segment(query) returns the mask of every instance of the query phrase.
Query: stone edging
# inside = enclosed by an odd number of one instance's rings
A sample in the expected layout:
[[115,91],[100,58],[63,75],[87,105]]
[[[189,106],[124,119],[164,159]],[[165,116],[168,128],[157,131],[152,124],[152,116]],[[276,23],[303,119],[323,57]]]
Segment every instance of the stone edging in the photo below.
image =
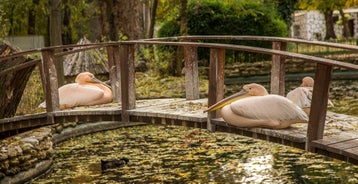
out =
[[61,142],[73,137],[96,132],[130,126],[145,125],[145,123],[138,122],[124,123],[116,121],[101,121],[103,122],[69,123],[52,125],[54,126],[43,127],[16,135],[2,140],[0,142],[0,184],[14,184],[26,182],[46,172],[52,165],[54,154],[53,145]]

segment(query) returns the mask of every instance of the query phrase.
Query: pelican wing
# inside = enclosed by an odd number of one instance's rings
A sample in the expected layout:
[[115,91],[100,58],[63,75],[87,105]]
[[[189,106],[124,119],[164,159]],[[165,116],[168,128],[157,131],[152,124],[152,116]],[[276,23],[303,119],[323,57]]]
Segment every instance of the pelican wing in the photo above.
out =
[[280,121],[298,119],[308,121],[308,117],[303,110],[286,98],[278,95],[267,95],[265,96],[259,96],[251,97],[243,99],[233,102],[230,106],[233,112],[238,115],[241,116],[252,119],[269,120],[276,120]]
[[291,91],[287,94],[287,98],[297,105],[302,108],[310,107],[311,106],[312,94],[312,87],[298,87]]
[[103,90],[102,90],[95,86],[91,85],[80,85],[76,83],[72,83],[63,86],[59,88],[59,93],[60,105],[64,105],[67,107],[72,107],[82,105],[92,105],[92,102],[97,100],[101,98],[104,94]]

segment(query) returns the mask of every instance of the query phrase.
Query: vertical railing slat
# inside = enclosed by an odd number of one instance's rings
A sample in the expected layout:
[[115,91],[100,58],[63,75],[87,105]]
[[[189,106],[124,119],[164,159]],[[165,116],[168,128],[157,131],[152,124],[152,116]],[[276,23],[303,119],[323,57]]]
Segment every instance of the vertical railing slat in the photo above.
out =
[[59,110],[59,99],[58,88],[57,73],[55,65],[56,59],[54,54],[54,50],[50,49],[48,50],[42,50],[41,55],[42,53],[42,72],[44,75],[44,79],[45,87],[44,85],[45,90],[46,104],[46,109],[47,113]]
[[[224,77],[225,55],[225,49],[212,49],[214,48],[210,49],[210,64],[209,79],[208,106],[210,106],[214,104],[218,101],[224,98]],[[219,117],[219,112],[208,112],[208,118],[207,129],[211,131],[215,131],[215,127],[211,124],[211,119],[214,118]]]
[[131,45],[121,45],[120,48],[120,58],[121,85],[121,89],[122,111],[122,121],[124,122],[128,122],[130,121],[128,112],[126,112],[127,110],[134,109],[136,105],[135,90],[135,76],[134,55],[134,45],[130,44]]
[[[276,94],[284,96],[285,94],[285,57],[276,55],[272,55],[272,59],[271,78],[271,94]],[[273,42],[272,44],[272,48],[276,50],[286,51],[286,43],[284,42]]]
[[111,84],[113,95],[113,101],[116,102],[121,102],[121,81],[120,70],[119,51],[119,46],[117,45],[112,45],[107,47],[107,51],[109,68],[109,77]]
[[197,47],[189,46],[184,46],[183,50],[184,50],[185,70],[185,82],[186,96],[186,100],[194,100],[199,99],[199,89],[198,74],[198,70],[197,51]]
[[327,107],[329,92],[329,87],[331,76],[332,66],[317,63],[315,77],[315,81],[313,91],[312,101],[311,105],[309,121],[307,131],[306,149],[309,151],[315,152],[315,148],[310,145],[312,141],[324,138],[323,137],[325,122]]

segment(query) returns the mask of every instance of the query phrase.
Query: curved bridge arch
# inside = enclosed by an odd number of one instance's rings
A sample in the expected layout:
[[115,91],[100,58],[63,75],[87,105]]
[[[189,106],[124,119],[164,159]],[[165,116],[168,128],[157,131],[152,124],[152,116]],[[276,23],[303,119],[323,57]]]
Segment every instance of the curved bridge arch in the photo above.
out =
[[[49,47],[31,50],[0,57],[0,61],[36,53],[42,54],[42,58],[8,68],[0,72],[0,77],[24,68],[34,65],[41,64],[44,75],[43,81],[47,84],[45,88],[47,105],[47,113],[0,119],[0,133],[15,131],[25,128],[31,128],[74,120],[93,121],[121,121],[128,124],[132,120],[163,124],[167,123],[204,128],[212,130],[223,130],[260,137],[270,140],[274,138],[274,131],[268,131],[253,132],[246,129],[234,129],[230,127],[222,128],[227,126],[216,119],[217,113],[210,113],[205,117],[192,117],[158,114],[152,114],[136,111],[137,107],[135,95],[134,74],[134,64],[135,46],[140,45],[164,45],[179,46],[184,48],[186,87],[186,100],[199,100],[198,87],[197,48],[205,47],[210,49],[210,64],[209,85],[208,106],[223,98],[225,50],[237,50],[272,55],[271,88],[271,93],[283,94],[284,88],[285,67],[284,63],[286,58],[297,58],[317,63],[315,78],[316,84],[314,88],[312,109],[307,132],[307,141],[305,134],[302,138],[305,142],[299,144],[302,149],[307,142],[307,149],[315,152],[319,149],[327,149],[319,142],[323,137],[324,125],[327,107],[328,91],[331,75],[332,67],[340,67],[354,70],[358,70],[358,65],[342,62],[335,60],[295,53],[286,51],[286,43],[299,43],[337,48],[358,51],[358,47],[322,42],[285,38],[250,36],[183,36],[178,37],[138,40],[98,43],[79,45],[70,45]],[[109,63],[113,69],[110,73],[110,81],[121,85],[112,85],[116,101],[121,102],[121,106],[111,109],[100,109],[85,111],[59,111],[57,85],[57,74],[54,68],[54,63],[58,57],[85,50],[97,48],[105,48],[108,52]],[[272,42],[273,49],[228,44],[208,43],[200,43],[195,41],[206,39],[215,40],[241,40],[264,41]],[[349,158],[357,160],[357,156],[346,154],[344,158]],[[69,51],[56,51],[73,48]],[[285,139],[275,141],[284,143]]]

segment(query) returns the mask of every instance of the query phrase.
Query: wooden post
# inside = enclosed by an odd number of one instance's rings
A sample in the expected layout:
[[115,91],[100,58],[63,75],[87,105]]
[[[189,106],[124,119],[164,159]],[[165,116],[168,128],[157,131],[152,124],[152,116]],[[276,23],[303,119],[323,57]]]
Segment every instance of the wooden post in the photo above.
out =
[[184,50],[185,70],[185,82],[186,96],[186,100],[194,100],[199,99],[199,89],[198,74],[198,70],[197,51],[197,47],[188,46],[184,46],[183,50]]
[[[272,55],[272,59],[271,78],[271,94],[276,94],[284,96],[285,94],[285,57],[276,55]],[[286,51],[286,43],[284,42],[273,42],[272,44],[272,48],[276,50]]]
[[121,84],[121,88],[122,110],[122,121],[125,122],[130,122],[129,115],[126,111],[132,109],[134,109],[136,104],[135,91],[135,76],[134,55],[134,45],[121,45],[120,48],[120,64]]
[[42,57],[42,70],[44,71],[40,71],[44,74],[45,87],[44,85],[45,90],[46,102],[46,109],[47,113],[59,110],[59,97],[58,88],[57,73],[55,65],[56,61],[56,59],[54,55],[54,50],[50,49],[52,50],[43,50],[41,51]]
[[315,80],[314,84],[312,100],[310,112],[309,122],[307,130],[306,150],[313,152],[315,152],[315,147],[311,146],[311,142],[315,140],[322,139],[323,137],[325,122],[327,107],[329,92],[329,87],[331,76],[332,66],[317,63],[315,76],[314,80]]
[[[225,49],[210,49],[210,62],[209,79],[208,106],[210,106],[214,104],[218,101],[224,98],[224,77],[225,55]],[[208,114],[207,129],[211,131],[215,131],[215,127],[211,124],[211,118],[215,118],[220,116],[220,114],[217,110],[216,112],[208,112]]]
[[109,68],[109,77],[111,84],[113,95],[113,101],[116,102],[121,102],[121,81],[120,70],[119,51],[119,46],[117,45],[112,45],[107,47],[107,51]]

